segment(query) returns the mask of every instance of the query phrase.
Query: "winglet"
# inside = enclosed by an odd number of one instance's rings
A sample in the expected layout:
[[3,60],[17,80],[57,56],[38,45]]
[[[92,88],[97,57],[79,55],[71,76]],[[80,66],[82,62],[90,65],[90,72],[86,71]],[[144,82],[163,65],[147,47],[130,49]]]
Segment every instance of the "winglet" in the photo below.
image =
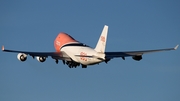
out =
[[4,51],[4,46],[2,46],[2,51]]
[[174,48],[175,51],[177,49],[179,45],[176,45]]

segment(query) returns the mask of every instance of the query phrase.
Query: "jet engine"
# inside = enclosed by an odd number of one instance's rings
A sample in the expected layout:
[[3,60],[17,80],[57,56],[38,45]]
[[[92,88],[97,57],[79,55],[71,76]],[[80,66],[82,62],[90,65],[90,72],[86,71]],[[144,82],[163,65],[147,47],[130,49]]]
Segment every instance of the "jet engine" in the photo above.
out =
[[139,56],[133,56],[132,58],[137,61],[140,61],[142,59],[142,55],[137,55]]
[[27,55],[23,53],[19,53],[17,56],[18,60],[22,61],[22,62],[26,61],[27,57]]
[[44,62],[46,59],[46,57],[41,57],[37,56],[36,59],[40,62]]

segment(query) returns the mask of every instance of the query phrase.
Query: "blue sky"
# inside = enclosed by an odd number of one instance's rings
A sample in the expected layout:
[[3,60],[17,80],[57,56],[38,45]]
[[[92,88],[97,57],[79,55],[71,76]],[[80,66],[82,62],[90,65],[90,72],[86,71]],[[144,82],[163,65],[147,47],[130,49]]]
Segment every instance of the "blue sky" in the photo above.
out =
[[[5,48],[9,49],[35,51],[54,51],[53,42],[59,32],[64,32],[68,33],[76,39],[89,45],[94,48],[105,23],[109,26],[109,31],[106,51],[123,51],[136,50],[153,49],[174,47],[175,45],[180,44],[180,1],[176,0],[127,0],[105,1],[89,0],[91,1],[77,0],[78,1],[68,0],[64,1],[58,0],[28,0],[6,1],[0,1],[0,45],[5,45]],[[108,64],[102,63],[99,65],[90,66],[86,69],[79,68],[71,69],[61,63],[55,64],[54,60],[49,57],[43,64],[30,57],[29,56],[26,62],[21,62],[17,60],[17,54],[0,52],[0,101],[60,101],[58,100],[66,101],[111,101],[109,100],[118,101],[180,101],[180,51],[179,50],[143,55],[143,60],[139,62],[132,60],[132,58],[127,58],[124,62],[121,58],[111,60]]]

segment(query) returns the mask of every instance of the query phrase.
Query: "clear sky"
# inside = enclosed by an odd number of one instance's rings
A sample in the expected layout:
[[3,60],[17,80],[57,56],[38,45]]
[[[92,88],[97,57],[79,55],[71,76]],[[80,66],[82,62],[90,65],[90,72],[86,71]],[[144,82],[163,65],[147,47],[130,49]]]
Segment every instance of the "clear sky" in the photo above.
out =
[[[105,23],[109,26],[109,31],[106,51],[119,51],[140,50],[166,48],[174,47],[175,45],[180,44],[180,0],[106,0],[75,0],[48,0],[0,0],[0,45],[5,45],[5,48],[17,50],[54,52],[53,41],[59,32],[66,32],[76,39],[93,47],[95,46]],[[125,61],[120,58],[111,60],[108,64],[102,63],[99,65],[90,66],[86,69],[82,69],[81,67],[71,69],[59,62],[58,66],[50,56],[44,63],[41,63],[29,56],[26,62],[22,62],[18,61],[16,53],[8,53],[0,52],[0,101],[180,101],[180,49],[177,50],[173,51],[156,53],[144,55],[142,61],[138,62],[129,57]]]

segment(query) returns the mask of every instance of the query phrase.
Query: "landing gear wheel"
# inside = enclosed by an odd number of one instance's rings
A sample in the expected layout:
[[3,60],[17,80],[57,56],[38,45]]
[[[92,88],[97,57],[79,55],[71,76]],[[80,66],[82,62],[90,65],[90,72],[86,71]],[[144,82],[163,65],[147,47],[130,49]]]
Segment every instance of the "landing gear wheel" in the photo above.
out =
[[55,61],[57,65],[59,61],[58,60],[57,58]]
[[83,65],[82,63],[82,68],[87,68],[87,65]]

